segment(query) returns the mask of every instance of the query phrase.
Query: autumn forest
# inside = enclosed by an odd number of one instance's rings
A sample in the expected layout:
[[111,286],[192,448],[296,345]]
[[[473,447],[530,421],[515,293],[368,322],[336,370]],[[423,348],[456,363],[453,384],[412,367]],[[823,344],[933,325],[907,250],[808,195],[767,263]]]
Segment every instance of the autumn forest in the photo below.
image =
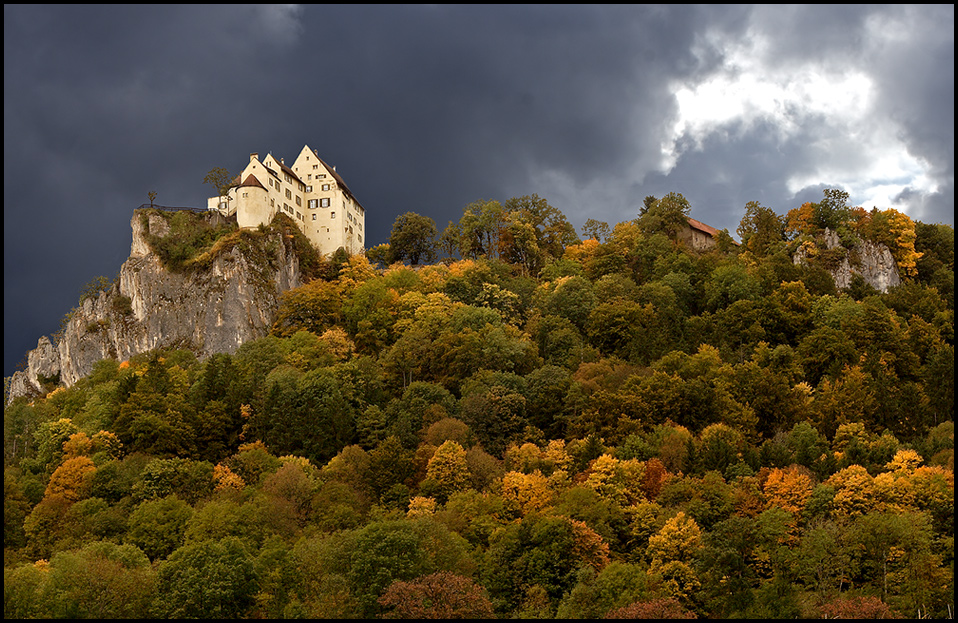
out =
[[[430,218],[409,212],[397,218],[389,242],[362,255],[320,257],[298,238],[304,284],[283,294],[271,334],[200,361],[187,346],[97,363],[94,372],[69,388],[49,378],[44,398],[13,400],[4,409],[4,617],[15,618],[952,618],[954,611],[954,232],[952,226],[920,223],[897,211],[852,207],[842,191],[826,190],[821,200],[779,213],[755,202],[747,204],[735,237],[722,230],[707,249],[692,248],[681,236],[694,210],[680,193],[645,198],[633,220],[612,225],[590,219],[577,233],[563,214],[538,195],[472,203],[441,232]],[[192,260],[231,242],[255,250],[274,231],[302,237],[284,216],[258,230],[207,231],[193,214],[177,214],[179,234],[153,250],[174,270],[201,270]],[[833,269],[845,260],[855,267],[862,240],[888,247],[902,283],[883,292],[856,275],[847,288],[836,288]]]

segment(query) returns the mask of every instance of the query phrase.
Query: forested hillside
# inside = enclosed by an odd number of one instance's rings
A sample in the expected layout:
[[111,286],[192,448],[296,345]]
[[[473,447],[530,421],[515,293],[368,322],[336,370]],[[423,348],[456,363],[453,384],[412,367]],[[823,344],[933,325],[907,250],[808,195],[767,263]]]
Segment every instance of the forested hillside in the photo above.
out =
[[[564,215],[537,196],[473,203],[441,233],[430,219],[409,212],[397,219],[390,242],[361,255],[325,257],[313,280],[285,294],[271,335],[200,361],[188,350],[155,351],[121,362],[102,360],[89,377],[34,401],[16,399],[4,412],[4,617],[253,618],[641,618],[950,617],[954,611],[954,230],[949,226],[915,222],[897,211],[849,207],[845,193],[826,191],[822,200],[780,214],[756,203],[746,205],[736,241],[722,231],[709,251],[692,251],[681,239],[691,208],[680,194],[646,198],[634,220],[612,225],[590,220],[578,235]],[[829,271],[845,259],[855,266],[857,244],[864,240],[888,246],[903,284],[881,293],[859,277],[839,291]],[[824,245],[826,230],[842,242],[836,249]]]

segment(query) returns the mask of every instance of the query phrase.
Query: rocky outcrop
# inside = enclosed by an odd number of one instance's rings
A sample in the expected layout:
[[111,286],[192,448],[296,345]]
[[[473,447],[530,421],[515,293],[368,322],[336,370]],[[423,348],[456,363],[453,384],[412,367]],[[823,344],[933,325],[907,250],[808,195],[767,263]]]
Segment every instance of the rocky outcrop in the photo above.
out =
[[[837,290],[850,288],[854,274],[858,274],[871,286],[883,293],[896,286],[900,285],[901,281],[896,262],[889,248],[885,245],[863,240],[849,250],[844,249],[837,233],[826,228],[824,235],[824,244],[826,252],[845,251],[836,261],[829,262],[826,268],[833,277]],[[803,245],[794,253],[793,260],[794,264],[803,264],[808,262],[810,253],[807,247]]]
[[[53,339],[41,336],[36,349],[28,353],[26,370],[16,372],[11,380],[9,399],[40,394],[56,383],[69,386],[92,371],[94,364],[104,358],[120,360],[158,348],[177,347],[190,349],[201,359],[215,353],[232,353],[244,342],[266,335],[275,318],[281,292],[301,285],[299,262],[291,243],[281,234],[256,234],[253,245],[234,244],[217,252],[205,268],[184,273],[171,272],[165,268],[148,243],[148,236],[165,237],[171,232],[167,220],[156,212],[136,210],[131,222],[133,236],[130,258],[122,265],[117,282],[94,297],[87,297],[73,313],[63,330]],[[208,220],[223,219],[217,212],[203,215]]]

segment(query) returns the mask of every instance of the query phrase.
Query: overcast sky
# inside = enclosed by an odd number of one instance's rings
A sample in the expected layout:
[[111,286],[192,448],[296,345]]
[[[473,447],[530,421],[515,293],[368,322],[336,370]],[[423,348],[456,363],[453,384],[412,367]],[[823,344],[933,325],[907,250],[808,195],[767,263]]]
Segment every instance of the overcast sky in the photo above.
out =
[[130,215],[154,190],[161,205],[204,206],[211,189],[201,180],[215,166],[239,173],[252,151],[293,160],[306,143],[336,168],[365,209],[368,246],[386,242],[396,216],[411,211],[434,218],[440,231],[472,201],[538,194],[564,213],[578,230],[588,217],[614,224],[634,218],[644,196],[680,192],[691,202],[693,217],[734,234],[748,201],[755,200],[781,214],[821,195],[824,188],[844,188],[857,206],[900,209],[919,221],[954,225],[954,9],[952,5],[668,6],[326,6],[260,5],[168,6],[4,5],[4,377],[75,304],[83,285],[99,275],[114,277],[130,252]]

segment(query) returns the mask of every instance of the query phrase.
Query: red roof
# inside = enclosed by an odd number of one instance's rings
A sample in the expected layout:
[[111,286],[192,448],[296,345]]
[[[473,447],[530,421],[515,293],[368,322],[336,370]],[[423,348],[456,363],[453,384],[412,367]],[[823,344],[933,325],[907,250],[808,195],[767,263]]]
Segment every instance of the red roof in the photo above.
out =
[[690,227],[703,232],[714,238],[718,235],[719,231],[712,227],[697,220],[688,217],[688,222]]
[[249,174],[245,180],[241,183],[236,185],[239,187],[257,187],[265,189],[259,181],[253,174]]

